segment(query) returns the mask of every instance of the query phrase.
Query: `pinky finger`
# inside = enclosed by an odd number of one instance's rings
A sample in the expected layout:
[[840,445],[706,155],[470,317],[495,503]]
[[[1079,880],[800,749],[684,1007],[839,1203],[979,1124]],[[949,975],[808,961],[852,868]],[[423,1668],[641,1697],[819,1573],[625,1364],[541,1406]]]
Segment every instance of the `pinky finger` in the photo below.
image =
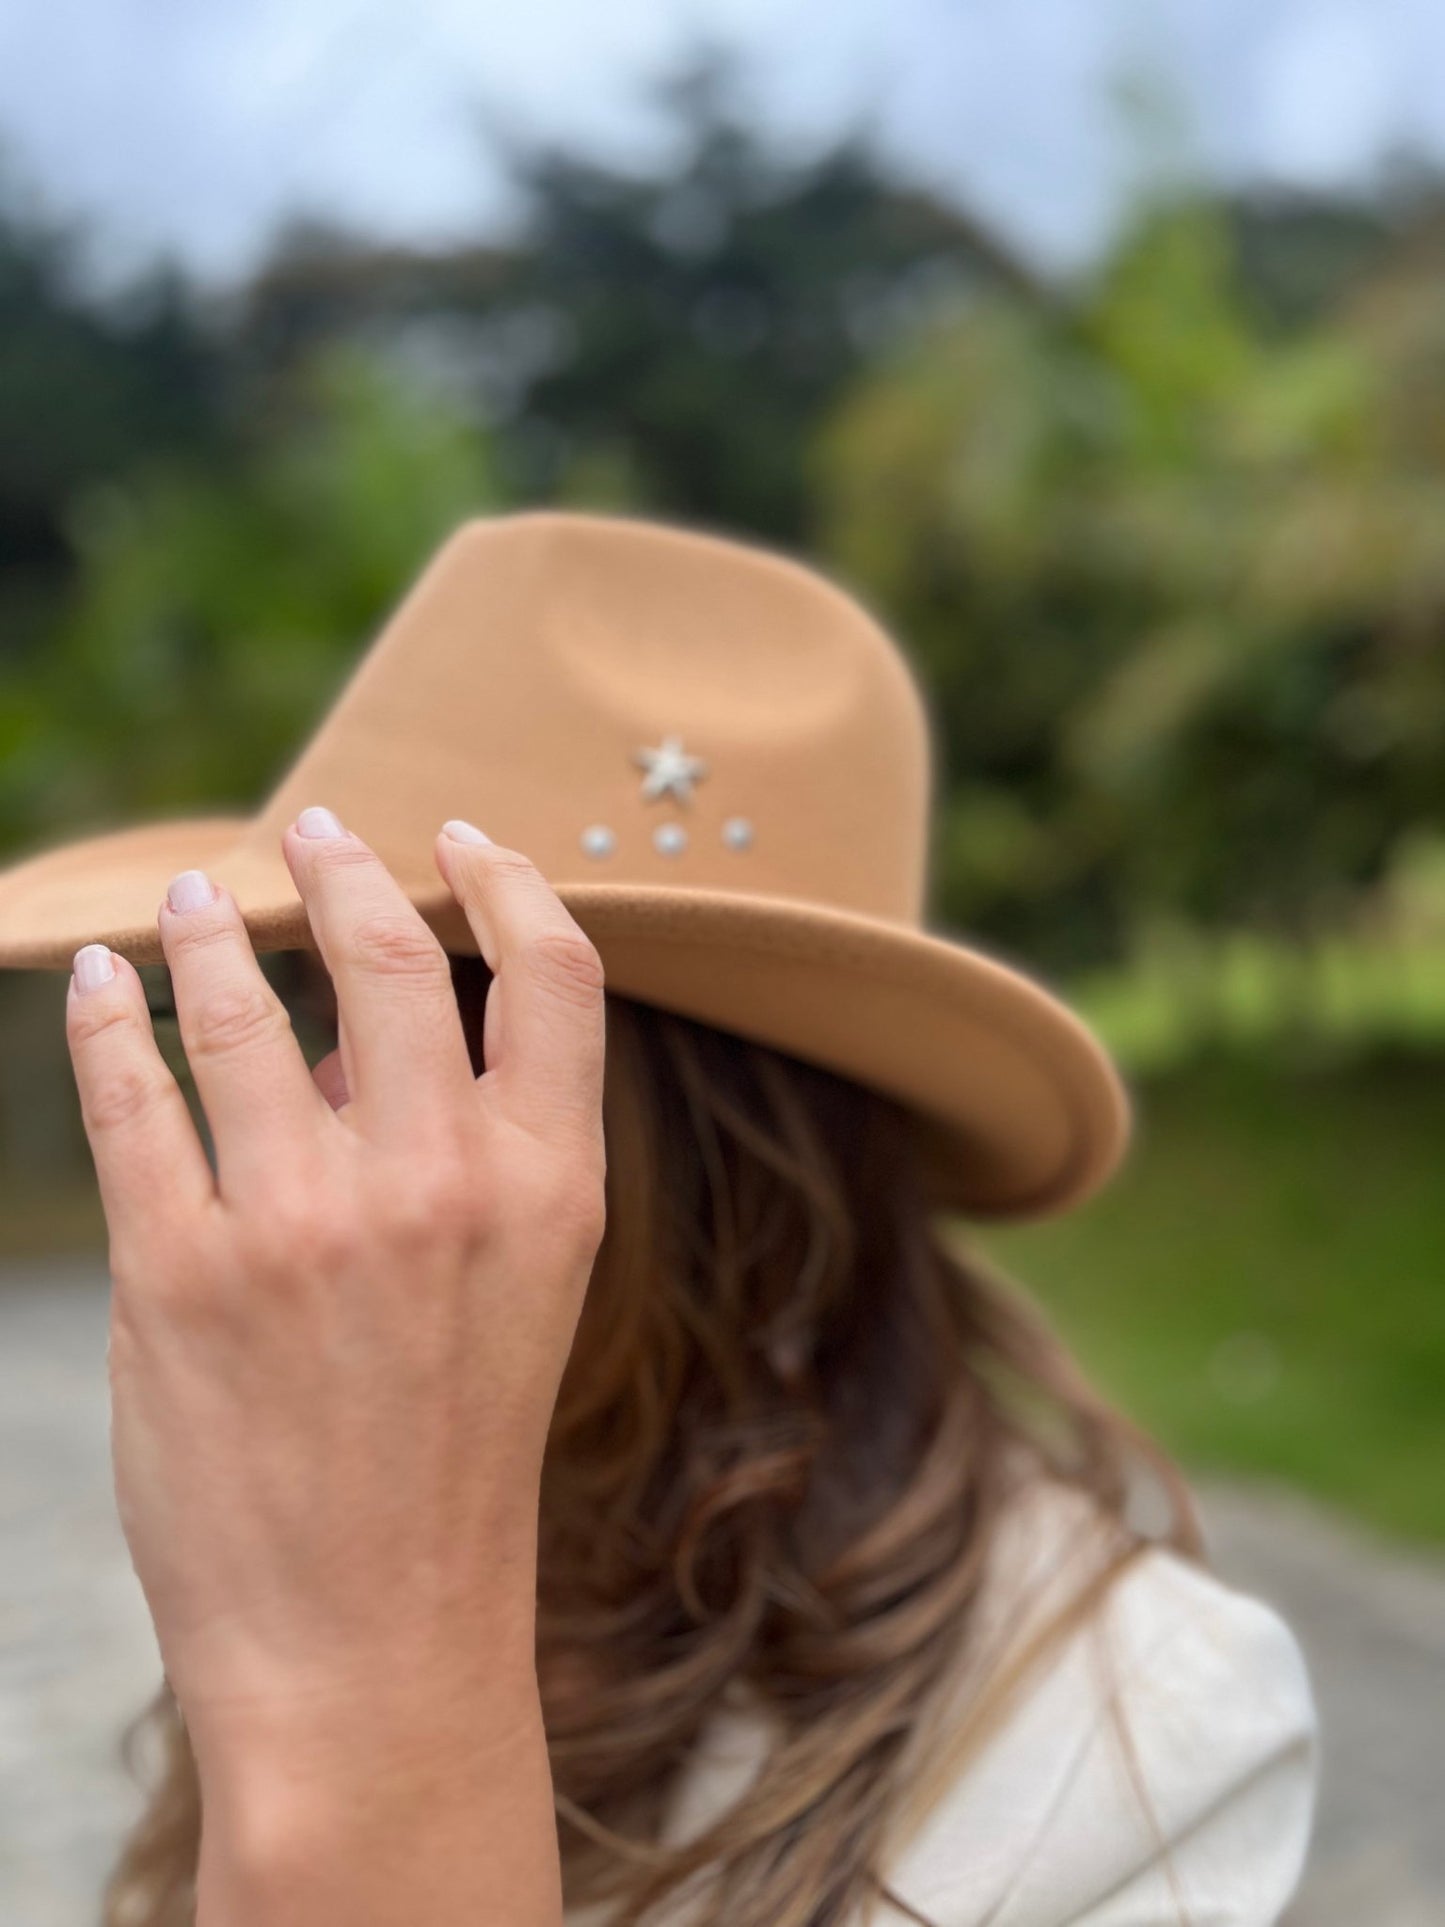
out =
[[77,954],[67,1001],[67,1035],[85,1129],[92,1153],[112,1243],[136,1249],[155,1240],[167,1226],[210,1205],[216,1196],[213,1176],[183,1096],[156,1043],[142,985],[132,965],[99,945],[88,945]]

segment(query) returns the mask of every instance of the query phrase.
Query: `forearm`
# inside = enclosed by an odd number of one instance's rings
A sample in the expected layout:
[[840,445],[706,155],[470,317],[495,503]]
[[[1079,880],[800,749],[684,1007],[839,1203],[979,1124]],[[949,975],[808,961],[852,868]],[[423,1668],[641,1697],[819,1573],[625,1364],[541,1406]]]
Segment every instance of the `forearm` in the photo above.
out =
[[[249,1731],[202,1768],[203,1824],[198,1895],[198,1927],[313,1927],[318,1920],[344,1919],[350,1927],[487,1927],[561,1927],[562,1908],[552,1783],[531,1657],[507,1663],[494,1645],[486,1687],[461,1685],[440,1705],[428,1694],[367,1696],[364,1706],[321,1725],[309,1717],[292,1730]],[[478,1627],[477,1650],[489,1652],[486,1628]]]

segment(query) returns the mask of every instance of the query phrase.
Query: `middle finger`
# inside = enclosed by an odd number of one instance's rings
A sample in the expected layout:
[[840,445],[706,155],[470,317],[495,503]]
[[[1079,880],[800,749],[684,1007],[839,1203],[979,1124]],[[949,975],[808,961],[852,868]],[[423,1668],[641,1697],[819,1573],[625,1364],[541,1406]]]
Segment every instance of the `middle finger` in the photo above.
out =
[[473,1080],[447,954],[394,878],[372,851],[324,809],[307,809],[285,835],[284,850],[318,945],[336,990],[346,1080],[351,1106],[375,1128],[385,1126],[405,1135],[435,1121],[439,1111],[456,1111],[473,1096]]

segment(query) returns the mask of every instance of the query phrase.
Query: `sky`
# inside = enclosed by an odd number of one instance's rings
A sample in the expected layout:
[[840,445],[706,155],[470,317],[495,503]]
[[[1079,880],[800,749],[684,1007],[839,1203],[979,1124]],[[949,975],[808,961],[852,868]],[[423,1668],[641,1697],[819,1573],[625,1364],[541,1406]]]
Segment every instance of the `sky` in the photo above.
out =
[[482,114],[529,137],[566,140],[623,162],[656,156],[661,135],[646,85],[705,38],[741,53],[756,114],[802,152],[862,118],[900,162],[996,224],[1044,268],[1084,262],[1106,236],[1140,169],[1140,148],[1117,104],[1120,84],[1142,78],[1169,109],[1176,163],[1222,180],[1261,179],[1319,187],[1364,184],[1401,151],[1445,159],[1445,4],[1440,0],[510,0],[0,0],[0,156],[11,181],[55,211],[86,218],[98,268],[111,273],[168,252],[218,282],[245,273],[286,213],[302,210],[390,237],[428,243],[503,227],[508,211],[504,175],[478,133]]

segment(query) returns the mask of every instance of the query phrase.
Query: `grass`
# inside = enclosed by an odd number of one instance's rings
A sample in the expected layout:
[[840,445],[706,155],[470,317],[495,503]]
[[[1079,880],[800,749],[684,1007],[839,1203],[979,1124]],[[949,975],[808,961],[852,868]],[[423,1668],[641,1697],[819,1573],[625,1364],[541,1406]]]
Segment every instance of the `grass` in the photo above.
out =
[[1105,1389],[1193,1469],[1277,1477],[1350,1509],[1381,1528],[1418,1539],[1445,1541],[1445,1058],[1287,1069],[1258,1059],[1220,1060],[1139,1088],[1139,1130],[1130,1164],[1103,1198],[1061,1222],[990,1233],[985,1244],[1014,1276],[1030,1284]]

